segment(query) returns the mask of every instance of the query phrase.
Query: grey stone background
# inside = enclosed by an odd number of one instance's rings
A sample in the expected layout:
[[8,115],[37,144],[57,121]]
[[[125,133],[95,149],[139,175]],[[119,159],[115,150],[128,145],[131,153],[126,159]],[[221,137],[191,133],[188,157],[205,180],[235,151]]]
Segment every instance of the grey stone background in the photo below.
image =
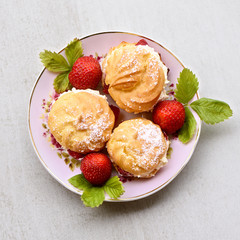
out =
[[[240,2],[236,0],[222,1],[204,0],[200,1],[154,0],[143,1],[123,0],[119,1],[75,0],[30,1],[1,0],[0,9],[0,75],[1,81],[0,94],[1,98],[0,111],[1,130],[0,135],[1,156],[0,179],[0,239],[28,239],[32,240],[43,239],[158,239],[216,239],[220,240],[233,239],[240,239],[240,145],[239,141],[240,99],[240,44]],[[190,162],[178,177],[163,190],[143,200],[125,203],[105,203],[97,209],[91,209],[84,207],[78,196],[63,187],[49,175],[37,158],[31,144],[27,127],[27,111],[30,93],[34,83],[43,68],[38,56],[39,52],[45,49],[58,51],[75,37],[82,37],[92,33],[115,30],[139,33],[156,40],[176,54],[184,63],[196,73],[200,81],[200,96],[228,101],[234,112],[234,116],[229,120],[215,126],[203,125],[199,142]]]

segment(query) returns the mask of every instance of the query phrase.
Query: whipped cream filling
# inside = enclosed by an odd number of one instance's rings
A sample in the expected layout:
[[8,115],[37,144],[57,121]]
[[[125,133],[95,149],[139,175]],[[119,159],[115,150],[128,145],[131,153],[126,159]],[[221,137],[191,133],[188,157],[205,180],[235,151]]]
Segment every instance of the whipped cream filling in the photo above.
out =
[[82,92],[86,92],[91,94],[96,95],[105,99],[106,101],[107,99],[108,98],[104,95],[101,95],[99,91],[97,90],[87,89],[85,90],[77,89],[73,87],[72,89],[62,93],[63,94],[60,94],[59,98],[64,95],[71,92],[75,93]]

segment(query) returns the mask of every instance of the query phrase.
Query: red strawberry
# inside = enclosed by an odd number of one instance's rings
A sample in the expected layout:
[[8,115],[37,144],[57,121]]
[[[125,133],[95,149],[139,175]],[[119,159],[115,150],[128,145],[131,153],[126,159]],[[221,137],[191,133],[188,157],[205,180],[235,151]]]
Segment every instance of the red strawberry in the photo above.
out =
[[138,45],[147,45],[149,44],[145,41],[147,40],[141,39],[135,44]]
[[68,150],[69,155],[73,157],[75,159],[79,159],[83,157],[84,155],[80,153],[72,151],[73,150],[68,149],[67,152]]
[[104,82],[103,91],[105,94],[109,94],[108,89],[109,89],[109,85],[106,85]]
[[110,105],[110,107],[113,112],[115,116],[115,124],[117,121],[120,113],[120,109],[117,107],[113,105]]
[[53,135],[51,133],[50,137],[51,135],[51,142],[56,148],[61,149],[62,149],[62,147],[57,141]]
[[158,124],[161,128],[164,131],[168,134],[173,134],[183,126],[185,118],[185,110],[182,104],[179,102],[175,100],[166,100],[158,103],[155,107],[153,111],[153,119],[154,123]]
[[112,165],[110,159],[105,154],[101,153],[90,153],[84,157],[81,163],[81,168],[80,168],[84,176],[91,184],[96,185],[101,185],[105,183],[110,177],[111,175]]
[[72,85],[74,87],[78,89],[88,89],[86,88],[96,89],[97,86],[102,77],[102,73],[100,65],[98,61],[92,57],[86,56],[85,56],[78,59],[77,60],[74,64],[70,73],[69,74],[69,81]]

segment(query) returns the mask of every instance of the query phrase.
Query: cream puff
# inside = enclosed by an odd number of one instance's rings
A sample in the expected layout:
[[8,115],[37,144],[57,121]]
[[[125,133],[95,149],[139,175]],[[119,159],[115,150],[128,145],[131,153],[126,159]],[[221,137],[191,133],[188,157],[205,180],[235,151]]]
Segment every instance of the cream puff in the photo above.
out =
[[165,86],[167,82],[167,68],[162,62],[158,53],[154,51],[154,49],[146,45],[137,45],[133,43],[122,42],[120,45],[111,49],[105,58],[102,63],[103,78],[104,84],[108,86],[108,91],[119,107],[130,113],[138,113],[152,110],[155,104],[165,96],[166,98]]
[[98,91],[88,90],[78,90],[67,92],[61,95],[51,108],[48,119],[48,125],[52,134],[55,138],[65,149],[69,149],[76,152],[84,154],[95,151],[100,151],[105,145],[105,144],[109,139],[114,126],[115,118],[114,114],[109,106],[105,96],[100,95]]
[[168,162],[166,156],[169,144],[169,141],[167,141],[159,126],[155,124],[151,121],[143,118],[136,118],[138,119],[133,119],[122,122],[117,128],[115,128],[107,144],[107,150],[109,154],[111,160],[117,171],[121,174],[121,172],[127,172],[127,175],[131,175],[135,177],[142,178],[149,178],[155,175],[160,168],[164,166]]

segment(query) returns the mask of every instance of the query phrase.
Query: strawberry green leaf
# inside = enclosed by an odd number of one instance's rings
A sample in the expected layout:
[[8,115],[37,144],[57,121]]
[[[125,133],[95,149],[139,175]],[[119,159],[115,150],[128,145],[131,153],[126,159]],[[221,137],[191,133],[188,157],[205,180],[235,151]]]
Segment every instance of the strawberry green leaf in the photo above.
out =
[[63,72],[65,73],[60,73],[54,80],[54,81],[53,85],[55,90],[57,93],[61,93],[72,88],[71,83],[70,85],[68,75],[69,73],[67,72]]
[[184,68],[180,74],[180,77],[178,78],[178,82],[176,85],[175,94],[175,98],[180,102],[184,104],[188,103],[193,97],[196,93],[198,89],[198,85],[199,85],[198,81],[195,75],[189,69],[185,68]]
[[65,53],[67,57],[69,63],[72,69],[73,64],[75,63],[77,59],[83,56],[83,50],[82,46],[81,41],[77,40],[79,39],[74,39],[65,49]]
[[228,118],[232,116],[233,113],[229,105],[226,103],[222,101],[206,98],[202,98],[200,99],[195,101],[190,104],[191,108],[198,114],[201,120],[208,124],[213,124],[221,122]]
[[124,189],[122,183],[117,176],[115,176],[111,178],[104,184],[103,188],[104,190],[110,197],[115,199],[119,197],[124,193]]
[[81,190],[85,190],[90,188],[92,187],[91,183],[88,182],[83,175],[84,174],[79,174],[72,177],[73,178],[68,179],[69,183],[73,185],[75,187]]
[[66,60],[62,55],[55,52],[53,52],[45,50],[45,51],[40,53],[39,55],[42,62],[47,69],[52,72],[63,72],[70,71],[71,69]]
[[85,189],[81,197],[82,200],[85,206],[90,207],[97,207],[102,204],[105,198],[103,187],[90,187],[92,188]]
[[185,143],[189,142],[192,138],[195,132],[196,128],[196,121],[192,113],[188,107],[185,107],[185,121],[183,126],[180,130],[178,136],[179,140],[184,143]]

